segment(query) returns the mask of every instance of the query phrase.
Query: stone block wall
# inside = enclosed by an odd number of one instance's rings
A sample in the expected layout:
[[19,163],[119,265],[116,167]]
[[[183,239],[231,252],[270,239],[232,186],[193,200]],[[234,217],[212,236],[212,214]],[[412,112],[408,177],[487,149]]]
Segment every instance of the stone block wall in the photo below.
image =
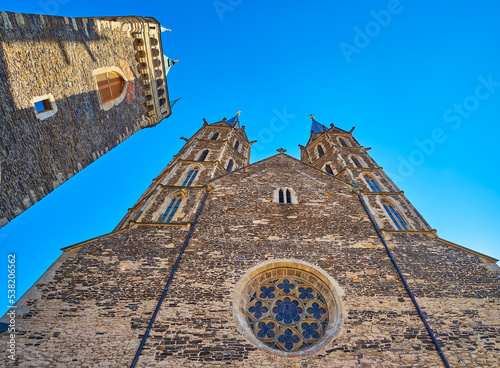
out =
[[[280,154],[211,181],[210,192],[139,360],[140,367],[389,367],[442,367],[441,360],[387,253],[352,187],[319,170],[286,155]],[[90,366],[129,367],[187,234],[191,224],[133,224],[112,234],[69,248],[57,263],[19,302],[18,367],[45,367]],[[487,259],[435,238],[433,234],[388,233],[385,238],[453,367],[491,367],[498,363],[500,297],[498,268]],[[276,260],[286,260],[307,263],[327,273],[337,284],[343,316],[338,332],[326,344],[312,354],[293,356],[279,355],[257,347],[240,328],[233,312],[239,298],[237,285],[255,266]],[[288,205],[272,202],[275,187],[292,187],[298,198],[298,204]],[[199,207],[199,201],[191,204],[193,214]]]
[[[0,104],[0,114],[3,120],[0,129],[1,178],[0,183],[0,226],[4,225],[88,165],[143,127],[154,125],[159,122],[147,118],[147,110],[138,71],[134,43],[128,23],[98,19],[75,18],[0,12],[0,93],[2,97]],[[118,68],[128,82],[123,100],[109,110],[104,110],[101,104],[96,80],[93,71],[102,68]],[[50,95],[57,110],[55,114],[42,120],[37,117],[33,101],[37,97]]]

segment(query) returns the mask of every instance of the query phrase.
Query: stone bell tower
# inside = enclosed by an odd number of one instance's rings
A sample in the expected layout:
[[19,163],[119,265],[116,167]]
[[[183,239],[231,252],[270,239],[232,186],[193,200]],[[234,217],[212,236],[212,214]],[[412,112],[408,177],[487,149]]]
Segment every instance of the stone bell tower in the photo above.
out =
[[[160,223],[183,222],[189,221],[198,206],[193,204],[200,202],[206,183],[211,179],[233,171],[249,164],[250,152],[252,142],[248,141],[244,126],[240,126],[238,113],[235,117],[208,124],[205,119],[202,127],[189,139],[182,137],[186,142],[184,146],[163,171],[154,179],[152,184],[131,209],[115,230],[118,230],[132,223]],[[161,203],[159,207],[152,204]]]
[[435,234],[435,232],[405,196],[404,192],[400,190],[384,171],[367,152],[372,148],[366,148],[360,145],[353,135],[354,127],[349,131],[345,131],[331,124],[328,129],[312,118],[311,135],[306,146],[299,145],[301,149],[301,160],[314,166],[358,188],[378,226],[382,232],[398,232],[403,231]]
[[165,65],[161,39],[162,26],[153,18],[134,17],[74,18],[4,12],[0,12],[0,92],[2,96],[0,111],[3,120],[0,126],[0,228],[98,158],[142,128],[154,126],[171,114],[166,79],[169,65]]

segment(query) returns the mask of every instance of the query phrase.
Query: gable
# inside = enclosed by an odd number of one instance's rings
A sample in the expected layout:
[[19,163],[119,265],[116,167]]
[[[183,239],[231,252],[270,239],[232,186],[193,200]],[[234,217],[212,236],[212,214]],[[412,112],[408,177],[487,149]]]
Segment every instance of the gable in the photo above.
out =
[[352,186],[348,183],[333,176],[319,169],[285,154],[278,154],[244,167],[211,180],[212,184],[216,185],[220,182],[235,180],[241,183],[245,183],[257,178],[261,184],[283,186],[294,183],[300,186],[310,186],[317,189],[332,192],[352,193]]

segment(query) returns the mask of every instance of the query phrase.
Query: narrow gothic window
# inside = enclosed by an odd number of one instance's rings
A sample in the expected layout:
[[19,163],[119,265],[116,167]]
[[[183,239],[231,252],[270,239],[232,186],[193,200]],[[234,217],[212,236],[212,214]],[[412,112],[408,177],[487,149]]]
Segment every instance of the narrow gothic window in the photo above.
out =
[[374,179],[368,175],[365,175],[364,177],[370,188],[373,192],[381,192],[381,191]]
[[191,186],[197,174],[199,169],[196,166],[194,169],[190,170],[183,183],[182,186]]
[[284,193],[282,189],[279,189],[279,203],[284,203]]
[[333,175],[334,175],[333,171],[330,165],[326,165],[325,167],[325,171],[330,174]]
[[351,159],[355,166],[356,167],[361,168],[362,166],[360,162],[357,157],[353,156],[351,156]]
[[324,155],[324,151],[322,146],[320,145],[318,145],[317,148],[318,153],[318,157],[320,157]]
[[406,225],[405,224],[402,220],[398,213],[394,208],[392,204],[387,201],[387,200],[383,199],[381,202],[384,207],[384,208],[397,228],[397,229],[401,231],[404,230],[408,230]]
[[291,204],[292,203],[291,198],[291,193],[289,189],[286,189],[286,202],[287,204]]
[[143,210],[141,209],[134,218],[133,221],[135,222],[139,219],[143,212]]
[[346,147],[348,147],[347,143],[341,138],[339,138],[339,143],[340,141],[341,146]]
[[209,150],[204,150],[201,154],[198,160],[199,161],[204,161],[206,158],[209,152]]
[[218,136],[219,136],[219,132],[216,132],[212,135],[211,140],[217,140]]
[[230,159],[227,166],[227,170],[228,172],[232,171],[232,169],[234,165],[234,161],[231,159]]
[[234,145],[235,150],[238,150],[239,148],[240,143],[239,142],[237,139]]
[[176,197],[172,199],[163,215],[162,216],[161,215],[160,222],[165,223],[170,223],[178,208],[182,200],[182,195],[177,195]]
[[102,104],[114,99],[118,97],[121,93],[123,89],[124,83],[123,78],[116,73],[112,72],[108,72],[96,75],[98,86]]

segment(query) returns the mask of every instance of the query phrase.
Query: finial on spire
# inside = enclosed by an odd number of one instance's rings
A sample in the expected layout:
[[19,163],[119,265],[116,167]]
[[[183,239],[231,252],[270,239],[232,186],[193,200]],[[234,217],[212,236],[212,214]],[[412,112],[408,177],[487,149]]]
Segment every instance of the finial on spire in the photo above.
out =
[[276,150],[280,153],[285,153],[286,151],[286,149],[282,148],[280,148]]
[[239,116],[241,112],[241,110],[240,110],[235,114]]
[[311,134],[318,133],[322,133],[326,130],[324,126],[316,121],[314,118],[313,114],[310,115],[312,121],[311,130]]
[[171,100],[169,103],[172,109],[173,107],[182,97],[180,97],[174,100]]

